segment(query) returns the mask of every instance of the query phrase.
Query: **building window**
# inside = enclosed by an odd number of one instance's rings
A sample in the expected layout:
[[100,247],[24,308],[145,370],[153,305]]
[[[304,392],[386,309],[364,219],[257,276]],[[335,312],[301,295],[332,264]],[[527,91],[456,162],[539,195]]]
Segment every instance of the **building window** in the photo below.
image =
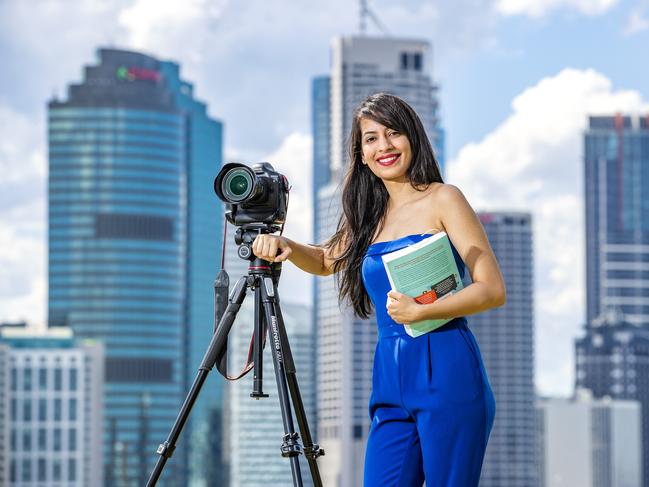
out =
[[16,422],[17,418],[17,400],[14,398],[11,399],[10,412],[11,420]]
[[47,446],[47,430],[44,428],[39,428],[38,431],[38,447],[39,451],[45,451],[48,449]]
[[73,391],[77,391],[77,369],[72,368],[74,369],[70,369],[69,382],[69,389]]
[[17,369],[14,367],[12,367],[11,370],[11,390],[13,391],[17,390]]
[[24,430],[23,433],[23,440],[22,449],[27,452],[31,451],[32,447],[31,434],[31,430]]
[[38,471],[37,473],[39,482],[40,481],[44,481],[47,479],[46,472],[46,462],[45,458],[39,458],[38,461]]
[[403,52],[402,54],[401,52],[401,69],[404,70],[408,69],[408,53]]
[[122,382],[124,383],[135,382],[164,383],[173,381],[173,361],[166,359],[144,358],[112,357],[106,359],[106,380],[112,382]]
[[56,427],[53,431],[53,450],[56,451],[61,451],[61,429]]
[[38,413],[38,417],[39,421],[46,421],[47,419],[47,400],[43,398],[42,398],[40,399],[39,400]]
[[47,387],[47,369],[45,368],[40,368],[39,371],[39,388],[42,389],[46,389]]
[[57,421],[61,421],[62,417],[62,400],[60,399],[55,399],[54,402],[54,420]]
[[22,481],[26,482],[31,481],[31,463],[29,459],[23,459],[22,464]]
[[126,239],[163,240],[169,241],[174,239],[174,232],[173,219],[166,217],[146,215],[112,214],[97,214],[95,221],[95,236],[99,238]]
[[23,421],[31,421],[32,419],[32,403],[31,399],[25,399],[23,403]]
[[422,58],[421,53],[415,53],[414,56],[414,69],[417,71],[421,71],[422,69]]
[[68,462],[68,480],[71,481],[75,481],[76,479],[76,459],[72,458],[70,458]]
[[54,390],[59,391],[63,390],[62,389],[62,369],[57,367],[54,371]]
[[76,451],[77,447],[77,441],[76,429],[74,428],[69,429],[68,446],[69,451]]
[[17,448],[17,432],[15,428],[11,430],[10,443],[10,447],[12,451],[15,451]]
[[69,418],[67,418],[71,421],[76,421],[77,417],[77,400],[73,398],[69,400]]
[[53,480],[56,481],[60,481],[62,476],[61,473],[61,461],[57,459],[56,458],[53,462]]
[[25,368],[23,372],[23,389],[26,391],[31,391],[32,389],[32,369],[30,368]]

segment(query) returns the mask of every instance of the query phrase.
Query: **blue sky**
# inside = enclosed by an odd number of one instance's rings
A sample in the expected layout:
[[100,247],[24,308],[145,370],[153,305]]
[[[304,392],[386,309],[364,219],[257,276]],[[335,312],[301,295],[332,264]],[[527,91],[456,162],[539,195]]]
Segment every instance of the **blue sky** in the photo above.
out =
[[[535,293],[537,389],[546,394],[570,394],[572,379],[572,342],[584,320],[582,164],[581,136],[588,113],[634,112],[648,113],[649,80],[649,1],[612,0],[466,0],[426,2],[409,0],[398,3],[376,0],[368,3],[392,36],[424,38],[433,43],[432,75],[440,86],[442,122],[447,134],[447,180],[461,188],[476,210],[514,209],[533,213],[535,237]],[[342,0],[323,2],[200,0],[39,0],[35,2],[0,0],[0,57],[3,69],[0,85],[0,320],[23,319],[44,324],[46,309],[46,102],[52,95],[64,96],[66,84],[80,80],[83,65],[95,63],[95,49],[100,46],[136,49],[180,63],[183,77],[194,83],[197,96],[208,103],[211,114],[225,122],[225,157],[238,160],[270,160],[291,179],[293,189],[287,235],[309,241],[311,190],[310,79],[329,71],[329,47],[332,36],[358,33],[358,6]],[[308,301],[310,280],[286,265],[282,285],[294,295]],[[370,34],[380,34],[370,25]]]

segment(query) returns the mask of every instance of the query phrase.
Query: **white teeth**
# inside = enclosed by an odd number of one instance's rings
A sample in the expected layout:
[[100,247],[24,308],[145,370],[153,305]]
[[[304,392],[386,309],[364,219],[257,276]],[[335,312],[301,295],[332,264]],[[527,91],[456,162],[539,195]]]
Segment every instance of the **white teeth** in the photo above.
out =
[[385,158],[379,159],[379,162],[384,164],[392,162],[397,159],[398,156],[393,156],[389,158]]

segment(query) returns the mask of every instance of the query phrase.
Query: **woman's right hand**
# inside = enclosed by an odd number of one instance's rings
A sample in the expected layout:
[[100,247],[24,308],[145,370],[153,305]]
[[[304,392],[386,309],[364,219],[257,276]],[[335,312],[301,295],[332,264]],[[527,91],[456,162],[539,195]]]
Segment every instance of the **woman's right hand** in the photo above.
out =
[[288,239],[282,236],[265,234],[259,234],[255,239],[252,245],[252,250],[255,256],[264,260],[271,262],[280,262],[285,261],[292,252],[292,249]]

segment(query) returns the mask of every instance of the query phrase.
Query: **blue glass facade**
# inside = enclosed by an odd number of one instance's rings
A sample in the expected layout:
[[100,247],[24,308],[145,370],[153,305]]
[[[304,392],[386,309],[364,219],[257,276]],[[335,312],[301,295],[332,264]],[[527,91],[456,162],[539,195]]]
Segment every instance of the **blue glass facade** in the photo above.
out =
[[635,117],[618,115],[590,117],[588,130],[584,138],[585,166],[586,232],[587,278],[587,323],[590,323],[608,308],[617,308],[625,315],[625,319],[634,324],[643,325],[649,324],[649,265],[649,154],[649,117]]
[[316,243],[319,234],[317,214],[319,214],[318,209],[318,190],[328,184],[331,178],[330,163],[330,76],[321,76],[313,79],[312,84],[312,123],[313,145],[313,173],[312,173],[314,216],[313,220],[314,228],[313,238]]
[[[100,50],[100,64],[86,67],[84,82],[70,86],[67,102],[52,101],[49,106],[49,326],[70,326],[78,338],[92,337],[104,341],[106,353],[106,423],[112,426],[104,433],[105,449],[106,485],[117,485],[126,480],[143,486],[157,458],[154,451],[167,435],[212,333],[212,282],[217,270],[221,208],[213,194],[211,181],[221,165],[221,124],[207,117],[204,105],[192,99],[192,86],[179,78],[178,65],[127,51]],[[219,386],[206,387],[192,417],[192,431],[185,431],[174,458],[168,463],[163,476],[168,485],[185,485],[188,444],[200,448],[205,442],[185,441],[205,419],[209,403],[221,408]],[[115,452],[113,445],[117,440],[127,451]]]

